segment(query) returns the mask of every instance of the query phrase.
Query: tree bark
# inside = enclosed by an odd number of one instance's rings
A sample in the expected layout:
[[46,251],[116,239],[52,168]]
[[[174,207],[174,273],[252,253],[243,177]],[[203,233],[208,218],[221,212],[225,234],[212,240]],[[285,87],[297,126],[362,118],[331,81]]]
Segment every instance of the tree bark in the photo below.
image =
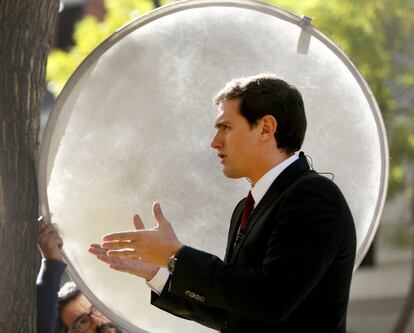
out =
[[[414,240],[413,238],[412,249],[412,256],[411,273],[411,277],[409,289],[395,326],[392,331],[392,333],[402,333],[406,332],[408,326],[413,315],[414,309]],[[411,197],[411,220],[414,224],[414,201]]]
[[35,165],[38,154],[38,140],[40,109],[45,87],[45,70],[50,41],[58,10],[59,0],[0,0],[0,156],[0,326],[2,332],[36,332],[36,292],[35,285],[37,260],[36,237],[36,221],[38,213],[38,199],[36,182]]

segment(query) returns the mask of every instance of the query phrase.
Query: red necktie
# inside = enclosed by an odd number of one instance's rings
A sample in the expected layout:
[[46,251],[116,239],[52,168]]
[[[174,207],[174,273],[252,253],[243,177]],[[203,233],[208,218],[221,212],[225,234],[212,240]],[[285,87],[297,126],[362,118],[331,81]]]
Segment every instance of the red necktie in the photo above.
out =
[[243,213],[239,229],[239,232],[244,232],[247,227],[249,218],[254,207],[254,200],[250,190],[244,204]]

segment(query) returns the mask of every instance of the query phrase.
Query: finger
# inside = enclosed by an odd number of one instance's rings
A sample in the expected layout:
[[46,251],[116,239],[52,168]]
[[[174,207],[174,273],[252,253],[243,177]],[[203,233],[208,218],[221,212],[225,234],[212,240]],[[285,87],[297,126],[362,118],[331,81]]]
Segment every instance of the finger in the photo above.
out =
[[63,240],[57,235],[53,235],[55,236],[49,237],[39,238],[38,241],[39,246],[43,249],[44,248],[53,248],[57,246],[57,247],[62,248],[63,246]]
[[159,202],[154,202],[153,204],[152,211],[153,217],[157,222],[157,226],[159,227],[163,225],[164,224],[168,223],[168,222],[165,218],[161,209]]
[[136,230],[145,229],[145,227],[139,215],[137,214],[136,214],[133,219],[134,225]]
[[36,226],[37,228],[37,232],[40,233],[46,226],[46,224],[43,218],[43,216],[40,216],[37,220]]
[[44,245],[56,243],[60,237],[59,236],[58,234],[54,234],[50,235],[43,235],[39,236],[37,240],[38,244],[42,245],[42,244]]
[[121,258],[113,257],[109,257],[105,255],[98,255],[97,258],[105,263],[112,265],[113,264],[117,263],[120,259]]
[[88,248],[88,252],[90,252],[90,253],[98,256],[99,255],[106,255],[107,251],[106,249],[102,249],[99,245],[99,247],[90,247]]
[[47,242],[56,242],[60,240],[61,241],[62,241],[61,236],[60,238],[59,234],[55,233],[51,233],[49,234],[48,234],[44,237],[42,239]]
[[39,233],[38,238],[39,241],[46,240],[54,238],[59,237],[59,236],[58,232],[54,229],[52,225],[46,225],[43,230]]
[[116,241],[127,240],[136,239],[137,237],[137,232],[135,231],[126,231],[124,232],[118,232],[105,235],[102,238],[103,241]]
[[106,253],[107,250],[106,249],[102,249],[101,245],[96,243],[92,243],[91,245],[90,243],[88,250],[91,250],[102,253]]
[[58,234],[58,232],[56,228],[51,224],[46,224],[41,233],[43,234],[47,234],[51,235],[54,234]]
[[101,245],[102,248],[107,250],[120,249],[131,249],[132,247],[132,245],[130,241],[111,241],[107,242],[102,242]]
[[126,258],[138,258],[138,257],[135,251],[130,249],[123,249],[119,250],[110,250],[107,252],[107,256],[109,257]]
[[89,248],[88,247],[88,252],[94,255],[100,260],[104,262],[109,264],[113,262],[113,261],[117,261],[120,259],[115,257],[113,258],[109,258],[107,255],[107,250],[100,247],[100,245],[96,244],[91,244]]
[[100,244],[95,243],[91,243],[89,246],[91,248],[101,248]]

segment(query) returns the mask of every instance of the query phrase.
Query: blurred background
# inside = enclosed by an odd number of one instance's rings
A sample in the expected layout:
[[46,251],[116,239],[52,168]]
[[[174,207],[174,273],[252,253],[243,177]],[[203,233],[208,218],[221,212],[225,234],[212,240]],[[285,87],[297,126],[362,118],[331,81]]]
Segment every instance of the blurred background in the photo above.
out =
[[[377,235],[360,268],[355,272],[351,292],[348,321],[348,333],[385,333],[414,332],[414,264],[414,85],[414,0],[271,0],[266,2],[289,11],[299,16],[305,15],[313,18],[312,24],[327,35],[339,45],[351,59],[366,79],[380,107],[386,128],[390,152],[390,173],[387,200]],[[85,57],[101,42],[124,24],[157,7],[173,1],[163,0],[63,0],[54,36],[53,49],[49,56],[47,71],[48,88],[44,100],[41,121],[43,129],[55,99],[70,76]]]

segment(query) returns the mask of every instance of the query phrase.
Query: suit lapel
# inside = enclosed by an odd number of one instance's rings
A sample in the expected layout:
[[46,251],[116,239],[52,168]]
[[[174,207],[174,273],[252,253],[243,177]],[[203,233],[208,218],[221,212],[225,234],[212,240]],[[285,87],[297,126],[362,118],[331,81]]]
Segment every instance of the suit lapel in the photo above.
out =
[[238,204],[235,209],[231,218],[230,228],[229,231],[227,245],[225,257],[224,261],[227,262],[231,256],[233,249],[233,245],[235,241],[235,238],[237,234],[239,223],[241,219],[245,198],[238,203]]
[[[304,172],[310,169],[305,157],[301,157],[294,162],[281,173],[274,181],[266,193],[252,213],[250,217],[249,225],[244,238],[236,245],[232,252],[232,254],[225,257],[232,262],[236,259],[241,247],[242,247],[245,240],[251,232],[252,229],[260,229],[260,225],[266,221],[260,218],[270,205],[274,203],[283,192]],[[232,228],[231,232],[233,244],[235,236],[237,233],[237,228]],[[242,214],[243,206],[239,204],[241,207],[236,225],[237,226]],[[229,243],[228,245],[226,253],[229,251]]]

